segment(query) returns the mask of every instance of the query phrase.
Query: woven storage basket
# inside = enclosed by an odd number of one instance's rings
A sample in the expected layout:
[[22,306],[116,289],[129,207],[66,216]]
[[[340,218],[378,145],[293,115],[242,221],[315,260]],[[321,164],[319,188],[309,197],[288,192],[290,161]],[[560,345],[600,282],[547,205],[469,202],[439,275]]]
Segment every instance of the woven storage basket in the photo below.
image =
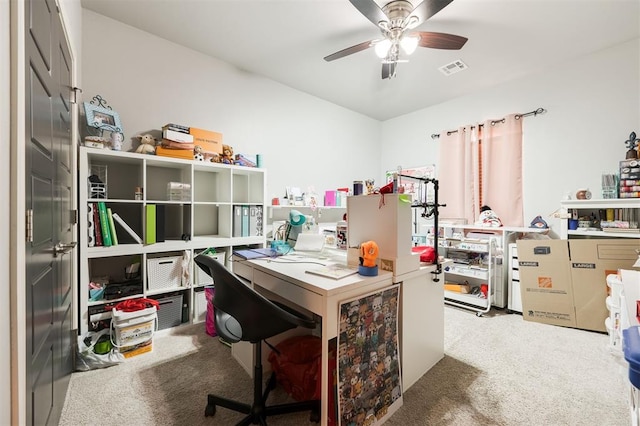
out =
[[177,287],[180,287],[182,282],[182,257],[178,256],[173,256],[169,257],[147,259],[147,280],[148,290],[158,290]]

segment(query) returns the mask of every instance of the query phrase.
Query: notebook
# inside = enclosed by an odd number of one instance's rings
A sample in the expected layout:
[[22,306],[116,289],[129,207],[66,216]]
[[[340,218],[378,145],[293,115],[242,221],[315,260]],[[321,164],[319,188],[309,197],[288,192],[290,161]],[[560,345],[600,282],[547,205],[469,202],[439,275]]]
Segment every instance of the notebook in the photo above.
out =
[[309,269],[305,272],[312,274],[334,279],[340,279],[357,273],[358,271],[345,265],[337,264],[332,264],[328,265]]

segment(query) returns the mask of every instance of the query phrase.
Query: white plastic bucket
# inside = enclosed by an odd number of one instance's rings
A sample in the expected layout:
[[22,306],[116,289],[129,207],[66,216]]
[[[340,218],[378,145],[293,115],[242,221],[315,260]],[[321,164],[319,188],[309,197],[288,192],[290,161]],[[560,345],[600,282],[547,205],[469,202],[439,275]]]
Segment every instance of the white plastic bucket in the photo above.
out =
[[130,312],[119,311],[114,308],[112,311],[111,330],[111,339],[113,346],[118,348],[133,346],[151,340],[158,326],[156,307],[152,306],[141,310]]

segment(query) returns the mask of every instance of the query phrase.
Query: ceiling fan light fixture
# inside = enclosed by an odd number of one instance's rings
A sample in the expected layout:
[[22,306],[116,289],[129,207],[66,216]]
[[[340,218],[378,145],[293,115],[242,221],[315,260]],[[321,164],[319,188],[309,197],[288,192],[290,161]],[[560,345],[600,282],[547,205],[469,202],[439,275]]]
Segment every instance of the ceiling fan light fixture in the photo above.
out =
[[418,45],[419,41],[419,37],[411,36],[406,36],[401,39],[400,44],[403,50],[407,55],[411,55],[416,49]]
[[384,39],[375,44],[375,52],[378,57],[382,59],[387,57],[389,51],[391,46],[391,41],[387,39]]

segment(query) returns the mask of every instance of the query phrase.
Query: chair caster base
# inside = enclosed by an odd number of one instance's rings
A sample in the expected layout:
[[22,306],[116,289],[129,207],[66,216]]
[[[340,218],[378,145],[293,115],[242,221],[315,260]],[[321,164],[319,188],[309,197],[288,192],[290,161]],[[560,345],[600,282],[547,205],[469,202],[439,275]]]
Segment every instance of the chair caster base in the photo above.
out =
[[215,415],[216,411],[216,405],[214,404],[208,404],[205,409],[205,417],[211,417]]

